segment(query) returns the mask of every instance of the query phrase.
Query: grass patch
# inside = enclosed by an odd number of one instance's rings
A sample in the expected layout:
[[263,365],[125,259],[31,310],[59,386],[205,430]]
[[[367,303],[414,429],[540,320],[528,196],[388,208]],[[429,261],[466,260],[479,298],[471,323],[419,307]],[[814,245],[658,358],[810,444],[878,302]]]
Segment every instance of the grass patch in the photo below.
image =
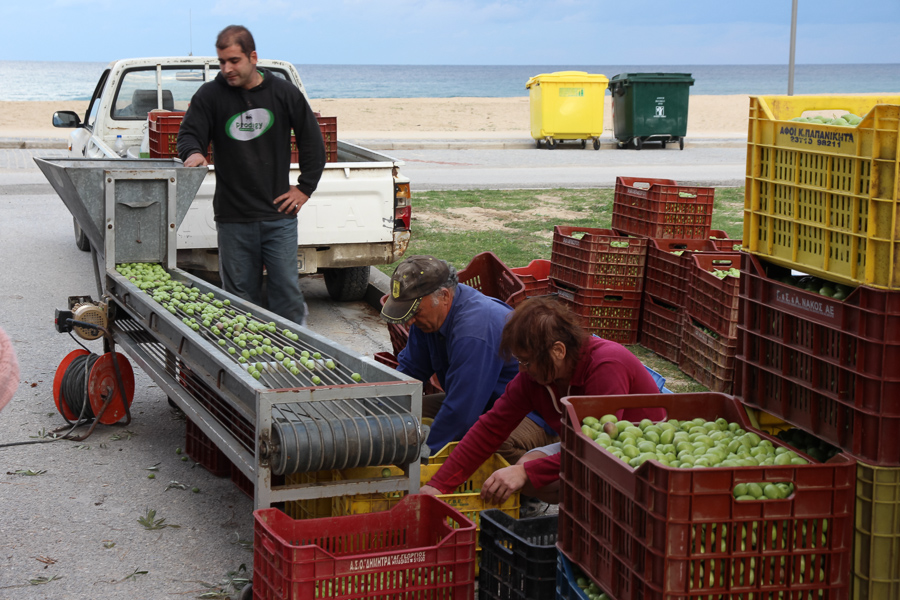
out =
[[[445,259],[459,269],[464,268],[476,254],[486,251],[494,252],[508,267],[526,266],[532,259],[550,259],[553,227],[559,225],[593,228],[607,228],[611,226],[614,193],[613,189],[553,189],[549,190],[475,190],[414,192],[412,199],[412,236],[406,255],[429,254]],[[725,231],[730,238],[741,239],[743,232],[744,188],[717,188],[711,228]],[[390,275],[397,268],[395,264],[378,266],[384,273]]]

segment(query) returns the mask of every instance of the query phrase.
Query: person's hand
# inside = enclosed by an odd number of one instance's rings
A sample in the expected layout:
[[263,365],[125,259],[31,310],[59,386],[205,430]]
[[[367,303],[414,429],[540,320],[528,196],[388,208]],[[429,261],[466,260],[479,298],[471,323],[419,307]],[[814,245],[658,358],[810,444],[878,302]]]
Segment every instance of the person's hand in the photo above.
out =
[[481,490],[481,497],[487,502],[499,505],[506,501],[512,494],[520,490],[528,480],[527,474],[523,465],[513,465],[495,471],[484,483]]
[[290,186],[289,191],[276,198],[273,202],[277,205],[280,204],[277,211],[283,212],[287,215],[296,215],[302,207],[308,201],[309,197],[301,191],[295,186]]
[[184,167],[191,167],[208,166],[209,163],[204,155],[200,153],[194,153],[188,157],[188,159],[184,161]]
[[427,494],[433,496],[437,496],[443,494],[439,490],[431,486],[426,484],[426,485],[420,487],[419,493]]

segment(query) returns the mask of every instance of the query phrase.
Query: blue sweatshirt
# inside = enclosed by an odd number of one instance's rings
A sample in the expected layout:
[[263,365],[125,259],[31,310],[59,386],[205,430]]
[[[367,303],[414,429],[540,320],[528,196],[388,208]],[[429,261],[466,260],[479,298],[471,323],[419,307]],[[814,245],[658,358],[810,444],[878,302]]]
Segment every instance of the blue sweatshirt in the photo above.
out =
[[[398,356],[398,370],[424,382],[434,374],[447,395],[432,425],[427,444],[434,453],[449,443],[460,440],[484,412],[491,408],[495,400],[502,395],[508,382],[519,373],[516,359],[504,362],[499,355],[501,334],[512,307],[497,299],[486,296],[467,285],[458,284],[450,310],[438,333],[424,333],[413,324],[410,328],[408,343]],[[546,430],[546,424],[536,415],[528,415]]]

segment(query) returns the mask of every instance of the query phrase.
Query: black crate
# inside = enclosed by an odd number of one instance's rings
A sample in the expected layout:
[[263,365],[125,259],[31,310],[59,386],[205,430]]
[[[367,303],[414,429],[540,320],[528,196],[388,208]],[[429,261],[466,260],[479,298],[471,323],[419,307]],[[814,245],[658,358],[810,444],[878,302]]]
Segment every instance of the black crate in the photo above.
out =
[[480,536],[481,552],[478,589],[479,600],[506,600],[521,599],[546,600],[554,597],[556,592],[557,550],[556,546],[558,515],[551,515],[517,520],[497,509],[491,509],[480,512]]

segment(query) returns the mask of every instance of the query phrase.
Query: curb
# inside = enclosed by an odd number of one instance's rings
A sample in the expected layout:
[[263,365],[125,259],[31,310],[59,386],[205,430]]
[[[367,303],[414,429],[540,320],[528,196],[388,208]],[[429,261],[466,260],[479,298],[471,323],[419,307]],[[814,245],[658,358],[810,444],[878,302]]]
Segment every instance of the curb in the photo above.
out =
[[365,302],[380,313],[381,307],[381,298],[388,293],[390,286],[390,277],[383,273],[376,266],[371,266],[370,269],[368,285],[365,297],[364,298]]
[[0,149],[68,149],[68,143],[66,140],[44,139],[10,138],[0,138]]
[[[348,142],[376,151],[415,150],[438,150],[467,149],[484,150],[537,149],[534,140],[500,140],[478,139],[426,140],[394,140],[348,139]],[[68,149],[67,140],[15,138],[0,138],[0,149],[18,149],[22,150],[47,149]],[[746,148],[746,140],[738,138],[686,138],[686,147],[721,148]],[[601,139],[601,149],[616,149],[615,139]],[[568,144],[569,149],[576,148],[576,143]]]

